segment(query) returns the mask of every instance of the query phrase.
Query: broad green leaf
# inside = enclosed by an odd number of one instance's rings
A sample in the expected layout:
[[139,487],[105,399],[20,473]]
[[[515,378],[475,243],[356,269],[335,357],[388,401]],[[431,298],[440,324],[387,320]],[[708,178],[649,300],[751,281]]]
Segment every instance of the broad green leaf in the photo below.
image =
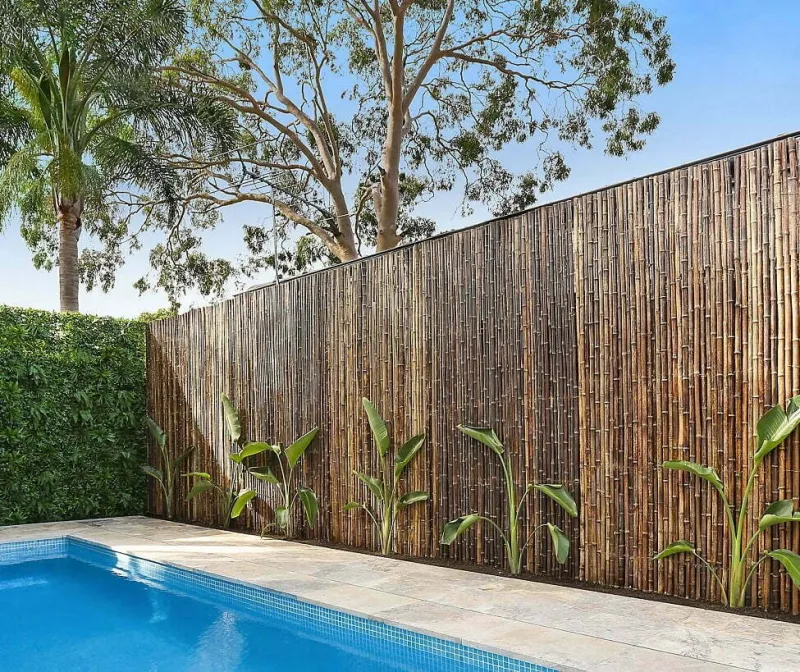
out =
[[147,421],[150,432],[156,442],[162,449],[165,447],[167,438],[165,433],[158,424],[149,417],[148,416]]
[[277,523],[281,529],[286,529],[288,525],[289,516],[289,512],[286,506],[280,506],[275,508],[275,517]]
[[241,424],[238,412],[229,397],[224,392],[221,396],[221,400],[223,407],[225,420],[229,435],[234,443],[238,443],[241,437]]
[[319,510],[318,501],[315,492],[308,488],[303,487],[298,490],[298,494],[304,509],[308,523],[312,527],[315,523]]
[[780,500],[773,503],[766,510],[759,523],[759,530],[763,530],[774,525],[791,522],[800,522],[800,511],[794,511],[794,501],[790,499],[788,500]]
[[71,65],[69,49],[67,48],[63,48],[59,62],[58,72],[59,76],[59,81],[62,95],[68,95],[67,91],[68,89],[71,72]]
[[560,564],[564,564],[566,561],[569,554],[570,543],[568,538],[559,527],[548,522],[547,525],[553,545],[553,549],[556,560]]
[[578,513],[576,504],[569,491],[562,484],[537,484],[532,487],[538,491],[543,493],[558,504],[572,517],[576,517]]
[[399,478],[410,462],[421,449],[426,439],[426,434],[423,433],[413,437],[402,445],[395,458],[394,475],[395,479]]
[[158,469],[154,467],[147,465],[143,465],[140,467],[143,472],[159,481],[163,481],[163,473]]
[[234,519],[238,517],[244,510],[247,505],[257,494],[255,490],[248,488],[243,488],[238,494],[233,504],[230,517]]
[[239,464],[245,459],[262,453],[266,451],[272,451],[273,447],[270,444],[262,442],[251,442],[244,446],[240,452],[230,454],[230,459]]
[[390,442],[387,428],[383,420],[375,407],[367,398],[363,398],[362,403],[368,417],[368,421],[373,435],[376,446],[381,457],[385,457],[389,450]]
[[441,544],[449,545],[461,535],[467,531],[483,517],[478,514],[469,514],[453,520],[445,524],[440,541]]
[[430,498],[429,493],[424,491],[414,491],[412,492],[406,493],[398,499],[398,505],[401,507],[409,506],[415,503],[426,501]]
[[195,449],[195,447],[191,447],[185,451],[176,458],[173,464],[175,468],[178,468],[191,454]]
[[360,481],[366,485],[375,497],[377,500],[382,500],[384,495],[382,482],[375,478],[366,474],[360,472],[354,471],[354,473]]
[[358,503],[359,502],[350,501],[345,504],[343,508],[346,511],[362,508],[362,504]]
[[209,473],[205,472],[189,472],[184,474],[185,477],[195,477],[204,479],[208,480],[212,478]]
[[484,427],[475,427],[464,425],[458,425],[458,429],[463,433],[477,440],[492,449],[497,455],[502,456],[504,452],[504,448],[499,438],[492,428]]
[[710,483],[720,492],[724,492],[724,486],[717,472],[714,468],[708,467],[694,462],[681,460],[672,460],[663,462],[662,467],[673,470],[686,471]]
[[279,479],[275,475],[269,466],[265,466],[249,470],[249,473],[256,479],[276,485],[280,483]]
[[767,553],[767,555],[779,561],[786,570],[796,587],[800,589],[800,555],[785,549],[779,549]]
[[695,548],[691,542],[684,540],[680,540],[670,544],[656,555],[653,559],[657,560],[661,560],[674,555],[686,553],[694,555],[695,553]]
[[320,428],[315,427],[288,446],[285,450],[285,454],[288,462],[291,467],[295,466],[310,444],[316,436]]
[[790,435],[800,423],[800,397],[793,397],[786,402],[786,413],[780,405],[776,405],[764,414],[758,421],[756,434],[758,448],[754,458],[756,462],[760,462]]
[[211,481],[205,480],[201,480],[192,487],[187,496],[187,501],[192,499],[198,496],[215,487]]

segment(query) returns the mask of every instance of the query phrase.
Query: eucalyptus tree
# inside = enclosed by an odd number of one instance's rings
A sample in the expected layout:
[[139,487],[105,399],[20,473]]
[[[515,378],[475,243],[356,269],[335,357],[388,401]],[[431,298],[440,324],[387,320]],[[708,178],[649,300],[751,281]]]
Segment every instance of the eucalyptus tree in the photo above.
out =
[[[209,99],[167,86],[156,71],[170,56],[186,33],[186,14],[178,0],[5,0],[0,11],[3,30],[0,64],[0,230],[15,213],[21,220],[21,233],[32,250],[35,266],[49,269],[58,263],[61,310],[78,311],[81,274],[89,287],[98,282],[107,288],[113,281],[113,272],[123,259],[123,243],[130,238],[125,226],[135,220],[121,217],[122,194],[144,190],[158,198],[163,207],[162,217],[175,222],[178,214],[178,175],[159,155],[172,142],[193,143],[197,150],[231,140],[231,115],[228,109]],[[102,250],[79,257],[78,240],[84,229],[105,244]],[[135,214],[146,220],[150,211],[134,204]]]
[[[658,116],[641,108],[641,98],[672,79],[674,69],[665,19],[627,0],[382,0],[196,0],[190,5],[197,39],[167,70],[183,88],[203,91],[230,106],[238,114],[241,136],[237,152],[213,157],[189,150],[173,155],[174,163],[188,174],[187,211],[204,226],[225,207],[250,201],[275,208],[278,229],[298,229],[300,242],[281,258],[288,267],[303,267],[314,260],[349,261],[372,249],[382,251],[433,232],[433,221],[415,215],[417,205],[444,190],[463,189],[464,207],[480,201],[499,214],[523,208],[570,171],[560,149],[571,146],[588,147],[599,137],[610,154],[619,155],[642,148],[645,137],[658,126]],[[275,261],[268,227],[248,224],[244,233],[255,265],[259,259]],[[529,170],[517,175],[504,164],[499,151],[510,148],[526,153]]]

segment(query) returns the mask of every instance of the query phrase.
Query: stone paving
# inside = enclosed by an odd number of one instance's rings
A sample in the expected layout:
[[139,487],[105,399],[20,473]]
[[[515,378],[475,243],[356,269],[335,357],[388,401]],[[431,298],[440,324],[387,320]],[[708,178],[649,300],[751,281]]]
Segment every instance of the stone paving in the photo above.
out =
[[627,671],[632,670],[730,671],[735,670],[783,671],[800,670],[800,625],[659,602],[421,564],[308,545],[281,541],[140,517],[0,527],[0,542],[68,535],[110,547],[114,550],[188,569],[208,572],[293,595],[298,599],[563,670]]

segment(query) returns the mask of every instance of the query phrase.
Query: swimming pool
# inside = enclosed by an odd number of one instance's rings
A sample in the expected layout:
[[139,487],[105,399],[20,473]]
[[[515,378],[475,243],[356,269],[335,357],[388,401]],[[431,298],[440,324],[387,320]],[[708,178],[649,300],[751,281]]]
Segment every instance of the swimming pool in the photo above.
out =
[[300,601],[294,597],[198,571],[191,571],[113,551],[104,547],[68,537],[0,544],[0,669],[47,671],[237,672],[274,671],[364,672],[378,670],[390,672],[554,672],[547,668]]

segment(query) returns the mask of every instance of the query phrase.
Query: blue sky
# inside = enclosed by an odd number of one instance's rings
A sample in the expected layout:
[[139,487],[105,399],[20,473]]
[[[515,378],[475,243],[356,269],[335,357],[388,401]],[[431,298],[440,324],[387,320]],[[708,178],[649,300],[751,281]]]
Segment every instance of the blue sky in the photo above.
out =
[[[643,108],[658,111],[663,121],[644,150],[621,159],[605,156],[600,148],[566,153],[573,174],[544,197],[542,202],[555,200],[708,156],[800,129],[800,42],[796,36],[800,20],[800,0],[646,0],[642,3],[667,16],[677,70],[673,82],[644,101]],[[35,271],[27,249],[12,221],[0,238],[0,303],[46,309],[58,309],[57,272]],[[139,295],[130,285],[147,270],[146,252],[132,257],[117,277],[116,287],[106,295],[99,291],[81,294],[82,312],[131,317],[166,305],[166,297],[156,294]],[[234,257],[241,252],[241,224],[266,219],[270,212],[249,206],[228,211],[222,224],[205,241],[215,254]],[[461,216],[459,194],[441,196],[420,212],[435,219],[442,231],[482,221],[489,214],[480,208],[467,218]],[[528,169],[525,152],[516,151],[504,157],[512,169]],[[184,307],[204,304],[202,297],[189,295]]]

